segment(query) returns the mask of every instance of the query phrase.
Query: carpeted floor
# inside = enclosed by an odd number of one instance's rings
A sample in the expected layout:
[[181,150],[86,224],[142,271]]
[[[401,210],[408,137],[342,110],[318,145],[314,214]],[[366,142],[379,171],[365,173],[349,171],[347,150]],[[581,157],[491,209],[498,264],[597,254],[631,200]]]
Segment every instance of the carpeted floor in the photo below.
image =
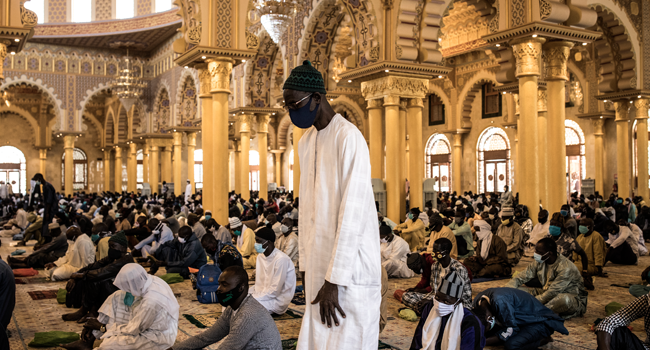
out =
[[[10,350],[28,350],[27,344],[33,339],[36,332],[57,330],[71,332],[81,332],[81,326],[73,322],[64,322],[60,315],[75,311],[57,303],[56,298],[33,300],[30,293],[54,290],[65,287],[66,282],[48,282],[46,273],[41,270],[38,276],[21,279],[25,284],[17,284],[16,303],[13,319],[8,328],[11,333]],[[605,305],[613,301],[626,305],[634,299],[626,288],[611,286],[611,284],[624,285],[640,281],[640,274],[650,263],[650,257],[641,257],[638,266],[609,265],[604,270],[609,273],[610,278],[595,278],[596,290],[589,293],[588,309],[584,316],[566,321],[565,325],[570,332],[568,336],[553,334],[554,342],[547,345],[543,349],[581,350],[596,348],[596,337],[590,330],[591,326],[596,319],[605,317]],[[380,341],[395,349],[409,349],[414,329],[417,323],[403,320],[397,316],[397,310],[402,306],[391,296],[395,290],[413,287],[419,280],[419,276],[409,279],[390,279],[388,304],[389,320],[383,332],[380,336]],[[221,312],[221,306],[217,304],[206,305],[198,302],[189,280],[169,286],[179,298],[180,314],[195,315],[217,314]],[[275,321],[283,340],[289,340],[298,338],[302,318],[289,318]],[[204,330],[191,323],[186,317],[180,316],[177,341],[181,341]],[[473,296],[488,288],[504,286],[508,280],[499,280],[473,284]],[[10,238],[2,237],[2,244],[0,254],[4,260],[15,248],[10,247]],[[643,320],[638,320],[632,323],[633,330],[641,339],[645,339]],[[297,314],[304,313],[305,305],[291,304],[289,308]],[[525,257],[514,270],[522,271],[532,260]],[[32,250],[33,240],[26,249],[28,255]],[[157,274],[164,275],[164,268]],[[216,344],[209,349],[217,349]]]

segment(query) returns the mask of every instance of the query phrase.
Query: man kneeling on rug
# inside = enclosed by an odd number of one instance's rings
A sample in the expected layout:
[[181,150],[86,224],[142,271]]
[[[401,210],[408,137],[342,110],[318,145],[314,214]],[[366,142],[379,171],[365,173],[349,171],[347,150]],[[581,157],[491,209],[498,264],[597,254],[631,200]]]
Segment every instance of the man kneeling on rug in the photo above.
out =
[[475,220],[473,224],[478,240],[478,244],[476,250],[477,254],[464,260],[463,263],[472,273],[473,277],[489,277],[508,276],[511,272],[511,268],[508,262],[507,247],[503,239],[496,235],[492,234],[490,224],[483,220]]
[[166,350],[174,344],[178,329],[179,305],[169,285],[158,277],[150,275],[139,264],[131,263],[124,266],[117,275],[114,283],[120,290],[112,294],[104,303],[99,310],[99,318],[88,320],[84,325],[81,340],[62,346],[66,349],[85,350],[91,349],[96,338],[103,340],[98,349],[107,350]]
[[58,223],[51,223],[49,226],[49,231],[52,238],[52,241],[41,246],[37,249],[35,248],[34,252],[25,258],[8,256],[7,261],[13,269],[22,268],[43,268],[46,264],[55,262],[62,257],[65,256],[68,249],[68,243],[66,235],[62,233],[61,229]]
[[462,298],[464,280],[453,270],[443,277],[433,300],[424,306],[421,318],[414,335],[410,349],[443,350],[482,350],[486,342],[484,334],[486,327],[473,312],[462,305]]
[[68,314],[62,316],[63,320],[68,321],[77,321],[85,317],[98,317],[98,310],[105,301],[110,295],[119,289],[113,284],[113,280],[120,271],[126,264],[133,263],[133,257],[127,251],[127,240],[125,235],[122,231],[110,237],[108,242],[109,248],[107,257],[96,262],[72,274],[71,278],[66,288],[68,292],[66,299],[66,304],[68,307],[81,308],[76,312]]
[[217,298],[224,311],[215,324],[205,331],[174,346],[172,350],[193,350],[200,349],[221,341],[218,350],[242,349],[282,350],[281,338],[276,325],[268,311],[248,293],[248,275],[242,267],[232,266],[223,271],[219,278],[219,286],[217,290]]

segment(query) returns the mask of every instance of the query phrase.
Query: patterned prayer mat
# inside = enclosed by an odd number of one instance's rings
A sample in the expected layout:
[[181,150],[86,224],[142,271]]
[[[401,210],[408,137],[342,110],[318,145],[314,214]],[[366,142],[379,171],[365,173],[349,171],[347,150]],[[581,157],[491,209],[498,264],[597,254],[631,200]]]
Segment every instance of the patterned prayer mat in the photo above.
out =
[[[182,314],[188,321],[194,325],[199,328],[207,328],[212,326],[221,315],[221,312],[213,312],[215,313],[197,314]],[[273,316],[274,321],[280,321],[284,320],[299,319],[303,316],[299,313],[291,310],[287,310],[287,312],[281,315],[277,315]]]
[[[285,350],[295,350],[297,347],[297,343],[298,339],[294,338],[291,339],[283,340],[282,341],[282,349]],[[378,349],[394,349],[393,347],[387,344],[380,341],[379,341],[378,345]]]
[[57,294],[58,290],[43,290],[39,291],[31,291],[27,292],[33,300],[55,299],[57,298]]
[[29,278],[15,278],[15,283],[18,284],[37,284],[54,282],[45,277],[33,277]]
[[291,302],[292,303],[296,305],[305,305],[305,297],[304,293],[300,292],[295,294]]

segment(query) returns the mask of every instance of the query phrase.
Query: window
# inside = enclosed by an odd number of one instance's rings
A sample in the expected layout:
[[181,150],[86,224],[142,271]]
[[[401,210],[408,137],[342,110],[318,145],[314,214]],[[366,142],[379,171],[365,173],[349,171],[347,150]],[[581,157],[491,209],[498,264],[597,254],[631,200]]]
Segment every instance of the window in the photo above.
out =
[[136,177],[137,189],[141,190],[143,187],[144,168],[143,167],[143,149],[139,149],[136,154],[137,166]]
[[24,7],[36,13],[37,17],[38,17],[38,23],[44,23],[45,17],[45,0],[32,0],[24,3]]
[[434,125],[438,125],[445,124],[445,107],[442,101],[439,96],[435,95],[430,95],[429,100],[429,124],[430,126]]
[[586,170],[585,153],[584,134],[581,128],[575,121],[566,118],[565,123],[566,164],[567,177],[567,199],[570,195],[570,193],[576,192],[581,193],[581,187],[582,179],[584,179]]
[[203,153],[202,149],[198,149],[194,151],[194,176],[195,188],[198,189],[202,189],[203,187],[203,168],[202,164],[203,160]]
[[252,191],[260,191],[259,185],[260,169],[260,157],[258,151],[250,150],[249,153],[249,189]]
[[[73,191],[81,191],[87,189],[87,172],[88,162],[87,157],[84,151],[78,148],[73,148]],[[65,151],[62,157],[62,175],[61,179],[62,183],[61,189],[65,191]]]
[[6,183],[11,183],[13,193],[26,193],[26,159],[23,153],[18,148],[11,146],[2,146],[0,149],[0,181],[4,181]]
[[155,12],[161,12],[169,10],[172,8],[172,0],[155,0]]
[[135,0],[120,0],[116,2],[117,7],[116,8],[116,19],[124,19],[131,18],[135,16]]
[[92,1],[86,0],[72,0],[71,12],[72,18],[72,22],[91,22],[91,17],[92,11],[91,9]]
[[450,174],[451,168],[451,148],[448,140],[444,134],[434,134],[428,140],[425,151],[426,153],[426,165],[425,169],[426,177],[435,179],[436,183],[434,188],[439,192],[449,192],[451,188],[451,178]]
[[496,127],[487,127],[480,136],[478,141],[477,158],[478,162],[477,171],[477,182],[479,186],[478,193],[495,192],[501,192],[506,185],[511,187],[511,180],[513,177],[513,165],[510,156],[510,147],[507,135],[503,129]]
[[494,90],[494,84],[490,83],[487,83],[483,85],[482,92],[483,92],[482,107],[482,118],[487,118],[498,117],[502,115],[502,97],[500,93]]

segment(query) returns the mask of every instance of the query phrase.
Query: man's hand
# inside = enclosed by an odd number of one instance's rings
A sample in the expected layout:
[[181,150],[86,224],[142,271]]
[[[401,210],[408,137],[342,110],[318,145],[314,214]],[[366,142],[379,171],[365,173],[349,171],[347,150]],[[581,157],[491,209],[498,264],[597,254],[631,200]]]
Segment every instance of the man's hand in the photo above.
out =
[[157,261],[157,264],[159,267],[164,266],[162,267],[167,266],[167,262],[162,260],[158,260],[160,261]]
[[73,279],[82,279],[84,276],[84,274],[82,273],[73,273],[70,278]]
[[84,325],[84,327],[87,328],[94,330],[101,330],[99,329],[105,325],[103,324],[96,319],[94,318],[90,318]]
[[48,263],[44,265],[44,268],[48,270],[56,267],[57,266],[53,263]]
[[320,307],[321,320],[323,324],[327,323],[328,328],[331,328],[332,320],[333,318],[335,326],[339,326],[339,322],[335,312],[338,310],[343,318],[347,317],[339,304],[338,293],[338,285],[328,282],[326,279],[324,284],[318,293],[315,300],[311,304],[313,305],[319,303]]
[[422,299],[415,305],[415,309],[421,311],[427,303],[431,301],[432,300],[426,299]]

